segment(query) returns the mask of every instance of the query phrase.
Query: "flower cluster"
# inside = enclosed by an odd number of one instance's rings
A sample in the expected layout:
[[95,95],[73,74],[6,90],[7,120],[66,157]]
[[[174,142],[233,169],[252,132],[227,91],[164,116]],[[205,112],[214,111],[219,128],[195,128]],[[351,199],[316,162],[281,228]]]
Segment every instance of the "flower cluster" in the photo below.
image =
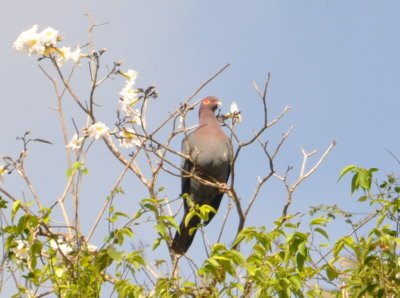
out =
[[[84,134],[88,137],[91,137],[97,140],[106,135],[109,133],[109,127],[107,127],[104,123],[100,122],[96,122],[90,126],[83,129]],[[70,141],[67,145],[66,148],[74,151],[79,151],[82,145],[85,138],[83,137],[79,137],[78,134],[74,134],[74,135]]]
[[124,128],[124,129],[120,131],[120,146],[122,147],[129,148],[135,146],[133,145],[139,146],[141,145],[141,141],[140,140],[136,135],[133,129],[129,128]]
[[134,87],[138,74],[139,73],[131,69],[126,72],[120,72],[120,74],[124,76],[127,80],[126,80],[124,88],[119,92],[121,103],[121,107],[124,112],[129,116],[134,116],[136,120],[140,125],[140,122],[136,119],[138,116],[140,120],[140,110],[131,108],[139,101],[138,90],[132,88]]
[[[126,78],[125,85],[119,93],[120,97],[121,110],[130,118],[130,122],[134,124],[140,125],[144,125],[141,115],[141,111],[132,107],[140,100],[140,91],[133,88],[136,82],[138,72],[130,69],[126,72],[118,72]],[[122,128],[119,134],[119,139],[121,147],[129,148],[135,145],[140,147],[141,142],[132,128]]]
[[70,47],[65,47],[57,48],[56,46],[58,42],[62,40],[61,34],[56,30],[50,27],[46,28],[40,32],[38,32],[38,25],[34,25],[33,27],[21,33],[13,44],[13,49],[17,51],[17,52],[26,53],[30,56],[33,55],[53,55],[56,59],[57,64],[60,66],[65,62],[71,59],[75,64],[80,65],[81,51],[79,45],[73,52]]
[[241,112],[240,112],[237,104],[235,103],[237,102],[232,102],[232,103],[230,107],[230,112],[234,121],[240,123],[242,120],[241,116]]
[[12,248],[11,250],[15,255],[17,263],[20,263],[27,260],[29,256],[28,251],[29,253],[29,243],[25,240],[21,240],[15,240],[16,244],[17,242],[17,246]]
[[[69,60],[80,66],[80,59],[88,56],[81,53],[81,48],[78,46],[74,49],[64,46],[57,45],[63,38],[60,32],[50,27],[48,27],[38,33],[38,25],[35,25],[20,34],[13,44],[13,49],[18,52],[26,53],[30,56],[35,55],[40,55],[44,57],[49,57],[55,61],[59,67]],[[78,133],[74,134],[70,141],[66,146],[67,149],[74,151],[79,151],[83,144],[85,138],[93,138],[97,140],[110,134],[120,134],[117,136],[121,146],[127,148],[141,145],[141,141],[137,136],[135,130],[131,128],[120,128],[119,130],[110,133],[110,129],[103,122],[97,122],[83,129],[84,137],[79,137]],[[140,99],[140,89],[138,90],[133,88],[136,82],[138,73],[130,68],[127,72],[118,71],[126,80],[125,85],[119,93],[120,97],[121,110],[125,112],[126,116],[130,119],[128,123],[140,125],[144,125],[141,115],[141,110],[133,107]],[[0,167],[0,184],[4,181],[3,177],[6,172],[5,167]]]
[[241,113],[239,110],[238,105],[237,106],[236,102],[232,102],[231,106],[230,107],[230,113],[226,114],[225,117],[227,118],[231,118],[233,123],[238,123],[242,122]]
[[67,61],[70,60],[72,60],[74,64],[78,65],[79,67],[80,63],[81,53],[81,49],[78,45],[75,50],[76,51],[71,51],[71,48],[69,47],[63,47],[59,49],[56,48],[58,55],[56,59],[58,65],[61,66]]
[[69,244],[61,239],[57,239],[57,241],[53,239],[51,239],[49,244],[52,249],[56,251],[60,251],[64,256],[69,255],[73,250],[73,249],[70,244]]

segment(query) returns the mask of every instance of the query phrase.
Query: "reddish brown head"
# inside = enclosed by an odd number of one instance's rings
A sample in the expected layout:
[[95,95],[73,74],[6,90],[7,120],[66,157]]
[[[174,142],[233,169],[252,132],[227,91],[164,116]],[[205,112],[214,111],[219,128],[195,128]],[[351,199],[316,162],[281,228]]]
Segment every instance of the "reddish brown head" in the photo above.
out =
[[214,113],[218,106],[222,104],[221,103],[217,97],[213,96],[208,96],[202,100],[199,110],[199,118],[201,119],[204,117],[208,118],[210,117],[214,117],[215,119]]
[[218,106],[219,105],[221,105],[221,103],[217,97],[213,96],[209,96],[203,99],[201,104],[200,109],[207,107],[208,109],[212,109],[214,112]]

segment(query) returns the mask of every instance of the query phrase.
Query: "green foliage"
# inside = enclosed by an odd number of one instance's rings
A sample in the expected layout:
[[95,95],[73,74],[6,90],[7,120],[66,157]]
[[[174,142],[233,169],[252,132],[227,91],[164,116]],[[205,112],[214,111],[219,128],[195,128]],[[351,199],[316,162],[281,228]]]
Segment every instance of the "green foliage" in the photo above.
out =
[[77,172],[79,172],[86,175],[89,173],[88,169],[86,168],[84,163],[78,161],[74,163],[72,168],[69,168],[66,173],[67,178],[69,178],[74,174]]
[[365,169],[353,165],[349,165],[344,168],[340,174],[339,179],[339,180],[345,175],[350,172],[354,174],[352,178],[351,187],[351,192],[354,193],[354,191],[359,190],[360,188],[364,191],[368,192],[371,188],[372,179],[373,173],[378,171],[378,169],[376,168]]
[[[160,251],[171,244],[171,235],[180,228],[174,217],[162,211],[168,200],[157,196],[165,189],[161,186],[153,197],[141,200],[137,211],[131,214],[117,210],[113,203],[118,194],[125,194],[121,188],[116,187],[106,199],[108,203],[108,233],[101,248],[94,248],[79,235],[68,236],[53,232],[49,227],[52,222],[52,208],[39,207],[36,213],[31,211],[32,203],[15,200],[11,206],[0,196],[0,209],[9,213],[10,223],[1,227],[6,256],[12,270],[20,272],[24,282],[18,284],[18,291],[13,297],[31,296],[33,289],[50,288],[52,293],[61,297],[99,297],[106,284],[110,283],[118,297],[291,297],[323,297],[327,296],[370,297],[400,297],[399,231],[400,227],[400,178],[390,174],[381,184],[373,183],[376,168],[364,169],[353,165],[344,168],[340,174],[339,179],[351,173],[351,193],[361,189],[364,193],[358,200],[360,204],[368,204],[372,212],[357,223],[351,213],[341,210],[337,205],[310,207],[309,218],[304,214],[290,215],[277,219],[269,231],[264,227],[246,227],[240,231],[231,246],[217,242],[210,248],[209,255],[193,272],[194,278],[186,279],[171,271],[153,278],[153,285],[143,284],[138,276],[143,273],[147,275],[153,274],[142,249],[126,249],[135,237],[133,226],[150,215],[154,218],[153,227],[157,234],[151,249]],[[186,195],[190,210],[185,220],[186,225],[195,215],[207,222],[210,212],[216,212],[211,206],[194,204]],[[337,239],[329,234],[329,228],[341,217],[351,228],[348,233],[344,233]],[[69,177],[78,172],[87,173],[83,163],[77,162],[68,172]],[[152,261],[153,266],[178,265],[165,259]]]
[[[381,183],[375,194],[370,194],[372,186],[371,181],[373,180],[372,173],[377,171],[377,169],[371,169],[367,170],[352,166],[351,168],[348,167],[343,170],[341,176],[350,171],[353,173],[352,191],[361,187],[367,194],[358,199],[361,202],[368,202],[375,210],[360,224],[364,224],[370,220],[375,219],[375,224],[365,236],[357,237],[349,236],[340,238],[334,246],[333,253],[334,258],[329,262],[332,264],[342,261],[342,266],[332,269],[330,275],[331,279],[338,278],[342,280],[345,285],[343,288],[350,296],[359,297],[363,296],[384,297],[398,297],[400,294],[400,256],[399,245],[400,241],[399,236],[400,219],[399,196],[399,178],[392,175],[388,175],[386,180]],[[341,255],[342,251],[346,251],[346,256]],[[334,270],[335,274],[331,274]]]

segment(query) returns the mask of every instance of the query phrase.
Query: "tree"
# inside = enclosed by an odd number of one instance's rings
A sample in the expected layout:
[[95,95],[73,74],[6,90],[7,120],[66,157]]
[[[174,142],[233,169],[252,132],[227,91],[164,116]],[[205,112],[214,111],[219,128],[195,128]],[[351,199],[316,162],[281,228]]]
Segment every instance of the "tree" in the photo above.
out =
[[[293,201],[295,191],[302,182],[314,173],[336,144],[332,142],[314,165],[307,169],[309,158],[317,152],[302,151],[303,157],[299,176],[290,184],[291,166],[282,175],[275,170],[276,159],[293,128],[289,128],[273,147],[264,140],[264,134],[283,118],[291,108],[287,107],[271,120],[266,102],[270,75],[262,88],[253,83],[263,114],[260,127],[252,136],[241,136],[236,129],[241,120],[241,111],[233,104],[230,113],[218,114],[221,123],[229,133],[234,149],[228,193],[230,201],[219,234],[217,243],[209,243],[204,236],[206,258],[201,260],[194,259],[189,252],[183,256],[176,255],[171,248],[172,237],[179,226],[174,218],[179,214],[182,199],[175,200],[164,193],[167,187],[160,177],[172,176],[179,180],[181,170],[180,159],[187,157],[173,146],[194,128],[186,126],[186,117],[200,102],[193,102],[199,92],[227,68],[227,64],[205,82],[173,111],[160,120],[151,118],[151,101],[158,100],[158,93],[155,85],[144,88],[134,88],[138,72],[131,70],[123,71],[119,61],[104,71],[100,63],[107,51],[93,49],[92,34],[95,25],[90,26],[87,46],[74,49],[59,46],[62,38],[59,32],[49,27],[38,33],[36,25],[21,34],[14,44],[14,50],[39,57],[39,66],[54,88],[58,113],[67,157],[67,178],[61,196],[49,204],[45,204],[31,180],[25,166],[31,146],[35,143],[51,144],[46,139],[34,137],[29,131],[17,139],[22,142],[22,151],[16,157],[2,156],[4,165],[0,170],[1,178],[8,174],[19,175],[30,193],[27,201],[20,197],[17,191],[0,187],[3,226],[1,230],[4,250],[3,273],[12,276],[17,292],[14,297],[56,295],[64,297],[76,296],[91,297],[101,296],[106,288],[122,297],[198,296],[205,297],[224,295],[231,296],[321,296],[329,291],[334,295],[366,295],[394,297],[399,294],[399,276],[398,248],[399,238],[398,177],[390,176],[381,185],[376,196],[371,191],[374,169],[367,170],[354,166],[346,167],[340,176],[353,172],[352,191],[362,190],[365,194],[360,199],[378,207],[357,225],[351,219],[351,215],[335,206],[320,206],[312,208],[306,231],[302,231],[306,219],[305,214],[290,214],[288,210]],[[81,189],[90,173],[86,161],[101,140],[123,168],[111,191],[106,196],[89,232],[85,233],[81,230],[82,216],[79,209],[82,198]],[[246,221],[261,191],[272,178],[281,181],[286,193],[285,203],[281,215],[277,217],[272,228],[246,226]],[[237,193],[237,162],[243,152],[249,148],[255,148],[261,152],[269,168],[264,176],[259,178],[251,195]],[[125,79],[125,85],[119,93],[119,108],[115,116],[115,125],[111,128],[101,121],[97,94],[109,80]],[[131,172],[147,191],[147,197],[134,202],[131,210],[121,211],[117,198],[125,193],[122,183]],[[351,233],[342,237],[330,246],[326,227],[339,216],[344,217],[353,228]],[[90,65],[88,98],[79,96],[73,87],[72,80],[84,60]],[[137,228],[150,224],[155,232],[151,249],[131,245]],[[213,208],[193,205],[189,213],[207,219]],[[235,234],[222,237],[227,221],[234,216],[238,218]],[[72,125],[68,121],[64,107],[67,100],[75,102]],[[363,238],[358,232],[376,217],[377,223]],[[90,243],[95,233],[100,233],[105,239],[99,248]],[[217,183],[192,174],[191,178],[218,188]],[[146,257],[146,251],[162,252],[160,259]],[[61,210],[62,224],[56,214],[56,208]],[[74,64],[68,72],[65,66],[70,62]],[[101,223],[108,227],[106,231],[100,230]],[[84,129],[78,128],[84,122]]]

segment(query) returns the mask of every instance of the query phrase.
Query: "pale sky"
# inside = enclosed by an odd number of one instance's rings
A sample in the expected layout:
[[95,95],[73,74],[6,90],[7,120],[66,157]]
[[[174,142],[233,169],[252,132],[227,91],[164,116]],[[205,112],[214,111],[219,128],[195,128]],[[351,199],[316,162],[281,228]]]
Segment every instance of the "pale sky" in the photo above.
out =
[[[96,47],[109,49],[101,65],[112,65],[112,61],[124,61],[123,68],[139,70],[138,87],[157,84],[160,97],[151,105],[153,113],[149,117],[149,125],[154,125],[193,93],[201,84],[228,62],[232,65],[197,96],[196,100],[208,95],[218,96],[223,103],[222,112],[228,112],[230,103],[236,101],[242,113],[243,121],[238,128],[239,135],[246,139],[260,124],[260,103],[252,84],[255,80],[260,87],[271,72],[268,100],[271,119],[287,105],[293,108],[279,124],[268,131],[263,138],[274,146],[291,125],[296,126],[277,160],[276,168],[282,174],[288,166],[293,166],[291,182],[299,173],[301,162],[301,146],[309,152],[315,149],[319,152],[310,162],[315,161],[334,139],[338,144],[316,173],[299,188],[289,212],[306,211],[308,207],[323,204],[336,204],[348,211],[366,210],[353,203],[358,196],[350,196],[350,179],[336,182],[341,169],[349,164],[380,168],[380,177],[392,172],[398,173],[399,165],[384,149],[400,156],[397,132],[400,88],[400,38],[400,3],[396,1],[239,1],[160,1],[5,1],[0,12],[1,38],[0,57],[2,64],[0,71],[2,86],[0,129],[1,139],[0,154],[18,156],[21,147],[14,139],[26,130],[32,130],[33,136],[50,140],[54,145],[32,144],[27,168],[44,202],[54,202],[62,192],[65,181],[66,162],[57,114],[50,109],[56,102],[52,86],[39,69],[35,58],[12,51],[12,43],[22,31],[37,23],[40,29],[50,26],[62,32],[65,37],[63,45],[83,45],[87,40],[87,18],[83,15],[90,11],[96,24],[108,23],[95,29],[94,42]],[[89,178],[82,192],[81,210],[83,230],[87,232],[123,167],[105,149],[103,142],[98,142],[88,158]],[[265,187],[246,225],[270,225],[280,214],[285,200],[282,187],[275,181]],[[243,201],[247,200],[257,181],[257,177],[267,174],[267,161],[254,153],[253,149],[245,153],[237,166],[237,189]],[[118,92],[123,86],[123,80],[114,80],[98,91],[98,119],[112,126],[115,121],[115,110],[118,106]],[[147,195],[131,174],[123,186],[128,194],[120,199],[125,212],[132,214],[138,209],[137,202]],[[82,97],[88,94],[87,66],[84,62],[78,71],[84,74],[72,83]],[[166,194],[172,198],[180,193],[180,182],[178,177],[165,177]],[[21,191],[15,175],[6,178],[5,188],[18,196]],[[212,232],[219,229],[223,218],[221,214],[205,229],[213,240],[217,236]],[[150,246],[155,238],[138,236],[132,242],[141,240]],[[191,124],[197,123],[197,110],[187,118]],[[105,234],[100,233],[93,239],[99,246]],[[201,238],[198,234],[193,246],[201,248]],[[65,108],[71,112],[76,108],[72,102]],[[226,212],[226,196],[220,214]],[[236,229],[236,220],[232,219],[232,234]],[[83,120],[76,113],[76,119],[83,125]],[[342,233],[344,225],[333,232]],[[149,248],[146,257],[153,258]]]

